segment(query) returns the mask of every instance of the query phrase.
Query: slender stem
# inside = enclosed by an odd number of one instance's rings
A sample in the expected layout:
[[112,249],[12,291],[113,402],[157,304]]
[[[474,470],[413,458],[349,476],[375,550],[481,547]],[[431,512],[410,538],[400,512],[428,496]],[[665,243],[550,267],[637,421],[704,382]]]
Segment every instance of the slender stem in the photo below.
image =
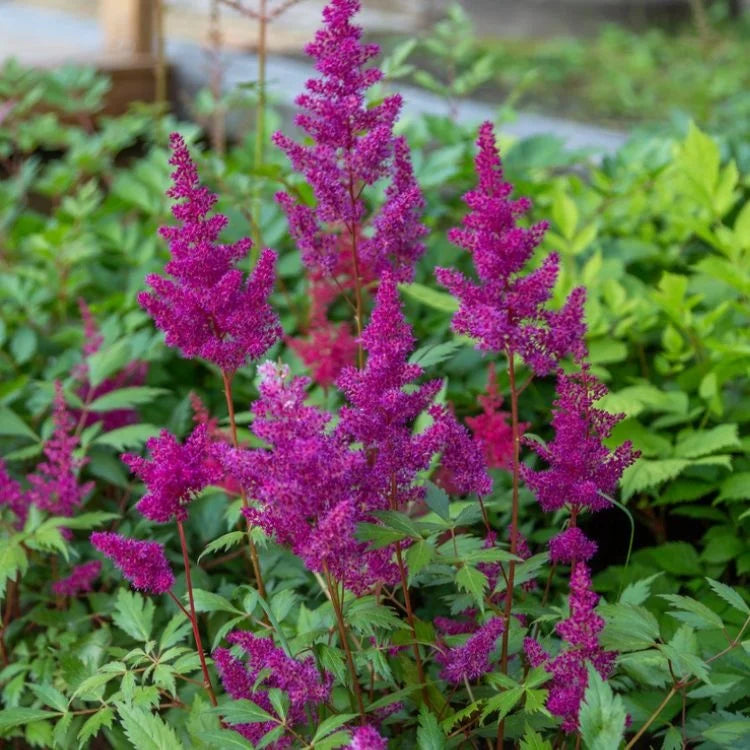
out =
[[188,616],[191,622],[196,645],[204,678],[204,686],[208,693],[211,702],[214,707],[218,705],[211,682],[198,625],[195,609],[192,585],[190,571],[190,563],[187,550],[187,546],[184,529],[182,521],[177,520],[177,524],[182,550],[183,558],[190,609],[189,613],[185,612]]
[[[402,548],[400,540],[395,542],[396,557],[400,575],[402,591],[404,598],[407,619],[412,635],[412,646],[414,654],[418,677],[420,683],[423,700],[428,707],[432,708],[425,679],[424,669],[417,637],[415,619],[409,590],[407,570],[403,560]],[[392,511],[397,509],[396,492],[396,478],[394,474],[391,478],[391,490],[390,503]]]
[[210,55],[210,86],[213,98],[214,108],[211,117],[211,146],[215,153],[220,156],[224,154],[225,148],[225,114],[223,104],[221,100],[222,88],[221,48],[222,40],[220,22],[220,7],[219,0],[212,0],[210,11],[209,31]]
[[171,590],[167,592],[168,594],[182,612],[188,619],[192,621],[191,615],[181,602]]
[[[256,108],[256,127],[254,149],[254,167],[257,173],[264,163],[265,141],[266,93],[267,30],[269,20],[267,12],[267,0],[259,0],[259,7],[257,15],[258,33],[257,44],[258,78],[258,98]],[[263,240],[260,219],[260,202],[259,181],[257,177],[254,184],[252,205],[255,216],[253,244],[251,260],[256,261],[262,248]]]
[[[231,389],[231,384],[232,378],[230,374],[222,370],[222,376],[225,396],[230,424],[232,443],[235,448],[239,447],[236,422]],[[252,538],[252,528],[249,520],[245,518],[247,529],[249,548],[254,574],[258,591],[263,599],[266,599],[266,591],[261,572],[259,557],[255,544]],[[243,508],[248,508],[248,501],[243,487],[240,492]]]
[[344,649],[356,699],[358,709],[362,725],[366,720],[362,694],[356,669],[348,638],[341,602],[338,595],[336,584],[328,569],[327,565],[323,562],[323,569],[331,602],[333,607],[342,644]]
[[[518,413],[518,395],[513,350],[507,350],[511,404],[512,435],[513,447],[511,524],[510,541],[510,552],[515,556],[517,547],[519,507],[520,455],[520,437]],[[508,579],[505,598],[504,618],[505,624],[502,641],[501,662],[501,672],[506,675],[508,671],[508,645],[513,599],[513,590],[516,564],[514,559],[508,563]],[[502,750],[504,738],[504,719],[498,723],[496,749]]]
[[661,703],[655,710],[633,738],[628,743],[625,747],[625,750],[629,750],[634,746],[660,714],[672,697],[676,694],[677,690],[676,686],[673,686]]

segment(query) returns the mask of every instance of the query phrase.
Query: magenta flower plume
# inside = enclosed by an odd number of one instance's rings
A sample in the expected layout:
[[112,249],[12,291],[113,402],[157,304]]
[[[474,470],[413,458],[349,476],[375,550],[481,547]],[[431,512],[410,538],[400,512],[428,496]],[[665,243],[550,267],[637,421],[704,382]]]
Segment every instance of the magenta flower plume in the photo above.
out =
[[490,658],[498,639],[504,630],[504,621],[499,618],[493,618],[482,626],[462,645],[437,654],[436,661],[443,666],[441,673],[442,678],[454,684],[461,684],[464,680],[473,681],[492,669]]
[[611,505],[603,495],[612,495],[625,468],[634,462],[638,455],[628,440],[611,452],[603,443],[623,415],[611,414],[593,406],[608,391],[589,371],[585,370],[571,375],[558,373],[557,394],[554,403],[552,425],[556,436],[547,446],[532,440],[526,442],[550,467],[539,472],[522,465],[522,476],[539,501],[543,510],[550,512],[568,506],[574,515],[583,510],[598,511]]
[[75,596],[80,593],[86,593],[92,590],[94,580],[98,577],[101,569],[101,561],[94,560],[87,563],[80,565],[74,567],[70,575],[53,583],[52,588],[53,593],[63,596]]
[[567,645],[552,659],[534,639],[526,638],[524,648],[531,666],[543,666],[553,677],[546,706],[551,713],[562,718],[562,729],[570,733],[578,731],[578,714],[588,682],[587,662],[591,663],[604,680],[610,676],[614,665],[615,653],[603,650],[598,641],[598,636],[604,626],[604,620],[593,611],[599,598],[591,589],[590,571],[584,562],[577,562],[573,568],[570,581],[570,617],[557,625],[556,629]]
[[596,554],[597,544],[586,537],[582,530],[576,526],[572,526],[550,539],[549,544],[550,560],[554,563],[573,563],[579,561],[587,561]]
[[369,724],[355,728],[352,733],[352,739],[349,745],[347,746],[348,750],[387,750],[387,740],[381,736],[375,728]]
[[170,590],[176,581],[165,555],[163,546],[157,542],[132,539],[110,532],[93,532],[90,537],[91,543],[114,563],[135,588],[153,594],[163,594]]
[[211,362],[231,374],[248,361],[260,358],[281,335],[279,322],[268,301],[274,285],[275,253],[265,249],[252,273],[246,280],[235,264],[248,255],[252,242],[247,238],[228,245],[218,243],[218,236],[227,223],[227,217],[221,214],[208,215],[218,198],[200,183],[196,168],[181,136],[174,132],[170,138],[173,154],[170,163],[174,165],[173,184],[167,195],[182,201],[171,209],[180,226],[161,228],[161,234],[169,243],[171,258],[164,268],[168,276],[150,274],[145,278],[153,291],[138,294],[138,302],[153,318],[157,326],[166,332],[166,344],[180,349],[185,358],[201,357]]
[[[454,474],[453,481],[461,494],[474,491],[485,494],[490,490],[490,483],[478,448],[448,410],[431,404],[441,385],[441,380],[430,380],[416,387],[413,382],[423,374],[421,366],[407,362],[414,346],[413,334],[403,315],[394,278],[386,272],[381,282],[370,321],[360,339],[367,356],[366,366],[362,370],[352,367],[344,368],[337,384],[350,403],[341,409],[341,419],[337,430],[345,434],[349,440],[363,445],[368,454],[374,486],[382,493],[386,493],[397,506],[422,497],[423,489],[413,485],[417,473],[427,468],[433,456],[441,451],[443,464]],[[415,436],[412,431],[413,421],[427,409],[433,418],[433,424],[423,432]]]
[[395,581],[399,571],[390,562],[389,550],[367,551],[366,545],[353,539],[356,522],[370,519],[366,511],[382,507],[367,489],[367,460],[363,450],[353,450],[342,434],[328,429],[330,415],[315,407],[305,405],[307,378],[289,378],[289,368],[269,362],[260,366],[260,396],[253,406],[253,433],[269,447],[248,450],[225,448],[222,460],[228,473],[239,481],[257,505],[246,510],[247,517],[280,543],[289,546],[314,572],[323,572],[324,566],[351,589],[361,591],[382,577],[389,582]]
[[378,273],[389,267],[399,280],[411,280],[415,261],[425,252],[420,239],[426,231],[419,221],[423,199],[414,179],[405,141],[394,137],[393,126],[402,104],[399,95],[388,96],[375,106],[367,107],[365,92],[382,78],[381,70],[366,66],[379,50],[376,45],[361,43],[362,29],[350,23],[360,8],[358,0],[331,0],[323,12],[323,26],[306,49],[321,77],[307,80],[305,92],[295,99],[301,110],[295,122],[313,141],[309,146],[301,144],[278,132],[272,139],[288,156],[295,170],[303,174],[313,190],[316,202],[314,207],[299,203],[288,193],[278,193],[277,199],[287,214],[291,232],[302,254],[303,261],[310,269],[321,268],[332,273],[337,262],[337,236],[344,228],[355,238],[367,212],[361,189],[391,174],[391,183],[386,193],[386,201],[374,223],[374,233],[371,239],[364,239],[360,248],[353,248],[361,263]]
[[583,312],[584,288],[575,289],[559,312],[548,311],[544,306],[550,298],[558,274],[559,260],[556,254],[547,255],[539,268],[521,276],[521,272],[542,240],[547,224],[543,222],[523,229],[516,220],[531,207],[528,198],[510,200],[512,186],[504,180],[492,126],[488,121],[480,127],[478,141],[479,150],[475,161],[479,185],[463,197],[470,210],[461,229],[454,229],[448,234],[451,242],[469,251],[478,277],[477,283],[455,269],[439,268],[436,273],[439,282],[460,300],[460,306],[451,323],[455,331],[475,339],[479,350],[519,354],[536,375],[545,375],[554,370],[560,358],[570,353],[579,361],[585,356]]
[[22,527],[24,524],[28,515],[29,498],[19,483],[9,475],[5,462],[0,458],[0,505],[4,505],[10,509],[18,519],[18,526]]
[[123,455],[123,460],[138,477],[145,482],[148,492],[138,503],[136,507],[145,517],[158,523],[165,523],[171,520],[183,521],[187,519],[187,506],[197,493],[207,486],[220,482],[224,476],[220,466],[215,459],[218,449],[212,441],[207,425],[199,424],[182,445],[168,431],[163,430],[158,437],[150,438],[146,444],[151,454],[151,460],[130,454]]
[[[287,656],[282,649],[276,648],[268,638],[259,637],[248,631],[235,631],[226,636],[229,643],[240,647],[246,657],[244,661],[232,655],[228,649],[216,648],[212,656],[226,691],[234,700],[249,699],[270,713],[276,715],[268,696],[268,688],[280,689],[288,695],[290,704],[285,720],[290,727],[307,721],[306,710],[326,701],[329,695],[332,682],[332,677],[326,673],[322,679],[313,658],[300,661]],[[253,743],[257,743],[267,732],[278,725],[274,722],[230,725],[237,731]],[[289,743],[281,744],[275,747],[287,747]]]
[[343,368],[354,363],[357,350],[357,345],[349,324],[345,322],[335,324],[327,320],[323,323],[311,329],[309,335],[306,339],[290,339],[288,343],[290,347],[310,370],[312,380],[326,389],[334,384]]
[[88,459],[75,457],[74,453],[80,443],[74,433],[75,421],[67,409],[61,383],[56,380],[53,407],[53,418],[54,428],[51,438],[45,443],[44,450],[46,460],[38,464],[34,473],[26,476],[30,486],[27,494],[28,502],[54,515],[70,517],[82,502],[84,498],[93,487],[93,482],[78,484],[78,472],[87,463]]

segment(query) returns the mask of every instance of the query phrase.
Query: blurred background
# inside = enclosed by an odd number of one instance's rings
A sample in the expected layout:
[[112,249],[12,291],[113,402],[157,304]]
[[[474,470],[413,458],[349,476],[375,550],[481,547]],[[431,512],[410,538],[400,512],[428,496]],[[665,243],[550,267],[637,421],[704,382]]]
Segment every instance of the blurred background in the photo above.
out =
[[[708,129],[731,129],[745,135],[750,117],[749,0],[460,0],[363,0],[362,25],[388,52],[399,51],[389,77],[440,97],[441,101],[407,96],[410,106],[429,111],[445,106],[460,117],[484,116],[484,110],[471,108],[477,102],[501,109],[501,116],[522,135],[553,129],[574,141],[607,148],[618,142],[609,131],[624,132],[637,125],[661,124],[685,115]],[[267,78],[267,94],[280,105],[290,104],[308,74],[302,49],[319,22],[323,0],[0,0],[0,58],[17,60],[22,66],[55,69],[65,63],[87,64],[112,77],[105,108],[111,113],[122,113],[133,100],[167,99],[177,114],[194,119],[208,118],[220,99],[228,119],[230,136],[238,137],[238,90],[248,99],[259,78]],[[603,131],[566,130],[568,124],[539,120],[540,114],[598,127]],[[267,70],[258,71],[258,47]]]

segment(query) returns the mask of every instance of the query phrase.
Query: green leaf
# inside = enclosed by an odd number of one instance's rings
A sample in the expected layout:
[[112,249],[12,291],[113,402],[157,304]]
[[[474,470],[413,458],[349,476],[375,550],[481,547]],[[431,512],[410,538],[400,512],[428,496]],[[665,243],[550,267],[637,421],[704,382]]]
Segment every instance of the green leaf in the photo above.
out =
[[651,595],[651,586],[654,580],[661,576],[663,573],[657,573],[649,577],[630,584],[624,589],[620,597],[619,602],[623,604],[640,605],[644,603]]
[[44,704],[52,707],[61,712],[66,712],[68,708],[68,700],[61,692],[52,686],[46,684],[36,685],[29,682],[28,687],[42,700]]
[[87,360],[88,368],[88,379],[92,387],[98,386],[107,378],[124,367],[131,359],[131,347],[128,339],[121,339],[110,346],[102,349],[89,356]]
[[436,716],[423,707],[420,712],[419,722],[419,726],[417,730],[417,744],[420,750],[443,750],[446,746],[446,739]]
[[37,335],[35,331],[29,327],[22,327],[17,330],[10,342],[10,350],[16,363],[20,365],[26,363],[35,353],[37,346]]
[[148,712],[136,706],[121,703],[117,705],[122,727],[127,737],[136,750],[176,750],[184,748],[173,728],[165,723],[159,715]]
[[640,458],[623,472],[621,483],[623,495],[626,499],[639,492],[653,488],[679,475],[691,463],[685,459],[673,459],[651,460]]
[[47,523],[54,521],[55,525],[71,529],[90,529],[101,525],[109,521],[121,518],[121,514],[112,513],[101,511],[91,511],[91,512],[79,514],[73,517],[57,517],[50,519]]
[[25,552],[20,543],[11,539],[0,545],[0,600],[4,599],[6,584],[8,580],[24,573],[28,566],[28,560]]
[[278,720],[265,710],[250,700],[246,699],[241,699],[227,702],[212,710],[221,715],[225,721],[231,724],[252,723],[278,722]]
[[229,750],[233,749],[240,750],[254,750],[254,746],[236,731],[227,729],[214,729],[210,730],[201,730],[196,733],[199,739],[206,743],[211,747],[217,750]]
[[128,387],[108,392],[97,398],[89,404],[88,409],[91,412],[104,412],[121,409],[126,409],[152,402],[158,396],[168,392],[162,388],[141,386],[137,387]]
[[117,593],[116,608],[113,618],[115,624],[126,633],[137,640],[144,642],[150,639],[153,623],[153,619],[155,607],[153,601],[145,598],[141,595],[123,588],[119,588]]
[[722,481],[720,488],[720,492],[717,500],[727,500],[731,501],[738,500],[750,500],[750,472],[739,472],[731,475]]
[[97,735],[103,727],[111,728],[114,718],[114,710],[110,707],[105,707],[88,717],[78,733],[77,738],[82,745],[89,739]]
[[414,577],[430,563],[434,554],[434,547],[426,540],[421,540],[411,545],[407,550],[405,557],[410,579]]
[[497,722],[505,718],[505,717],[520,700],[524,693],[524,686],[515,686],[493,696],[488,700],[481,716],[483,722],[491,713],[498,712]]
[[403,293],[422,304],[437,310],[448,313],[454,313],[458,310],[459,304],[457,300],[451,295],[444,292],[440,292],[417,282],[408,284],[400,284],[399,287]]
[[447,493],[441,488],[431,482],[426,482],[426,492],[425,501],[428,507],[440,517],[445,520],[450,520],[450,510],[449,512],[450,499]]
[[0,733],[16,727],[33,722],[56,717],[61,717],[61,713],[41,709],[22,707],[5,707],[0,713]]
[[605,627],[601,634],[601,641],[605,648],[610,648],[614,645],[620,652],[635,651],[651,647],[659,638],[660,633],[658,622],[653,614],[642,606],[623,603],[601,605],[600,610],[606,621]]
[[387,546],[397,541],[403,540],[408,534],[373,523],[366,522],[362,522],[357,525],[357,530],[356,535],[358,540],[363,541],[369,541],[372,548],[377,549]]
[[719,629],[723,628],[723,623],[720,617],[704,604],[690,597],[673,594],[661,594],[659,596],[669,602],[676,609],[668,611],[672,616],[698,629]]
[[708,430],[699,430],[689,435],[678,442],[675,448],[675,456],[685,458],[696,458],[718,452],[726,448],[739,446],[738,428],[736,424],[723,424]]
[[83,680],[77,687],[71,697],[71,703],[74,698],[81,696],[89,700],[102,700],[104,686],[110,681],[119,676],[116,672],[106,673],[108,672],[97,672]]
[[5,406],[0,406],[0,435],[28,438],[36,442],[39,441],[39,438],[27,424],[10,409]]
[[486,575],[477,569],[468,565],[463,565],[458,571],[456,575],[456,583],[459,589],[465,591],[470,594],[482,612],[484,610],[484,593],[487,586],[487,579]]
[[574,237],[579,219],[578,209],[574,200],[560,191],[555,198],[552,205],[552,216],[561,233],[565,239],[570,240]]
[[92,444],[110,446],[119,452],[123,452],[129,449],[140,448],[149,438],[157,436],[160,432],[159,428],[151,424],[141,423],[121,427],[100,435],[92,441]]
[[245,615],[243,611],[238,609],[222,596],[196,587],[193,591],[193,595],[196,612],[208,612],[223,611],[235,614]]
[[331,716],[323,720],[317,727],[315,734],[312,739],[313,744],[330,734],[349,721],[356,718],[358,714],[348,713],[344,713]]
[[246,535],[246,532],[240,531],[232,531],[222,535],[208,544],[201,553],[198,558],[198,563],[206,555],[219,551],[227,551],[241,542],[242,542]]
[[723,747],[735,748],[739,748],[744,744],[744,740],[750,736],[750,718],[743,717],[714,723],[702,732],[703,737],[708,740],[716,743]]
[[718,581],[707,578],[709,585],[715,593],[725,601],[732,607],[745,614],[750,615],[750,608],[739,593],[730,587]]
[[424,369],[434,366],[452,358],[458,349],[462,348],[465,344],[460,340],[454,340],[438,344],[425,346],[420,348],[413,353],[409,360],[409,364],[417,364]]
[[529,727],[527,727],[524,735],[521,741],[520,750],[552,750],[552,743],[544,739],[541,735]]
[[627,714],[621,697],[614,694],[608,682],[604,681],[596,670],[588,663],[588,684],[580,710],[579,715],[580,730],[584,745],[589,750],[612,750],[620,745],[624,733]]

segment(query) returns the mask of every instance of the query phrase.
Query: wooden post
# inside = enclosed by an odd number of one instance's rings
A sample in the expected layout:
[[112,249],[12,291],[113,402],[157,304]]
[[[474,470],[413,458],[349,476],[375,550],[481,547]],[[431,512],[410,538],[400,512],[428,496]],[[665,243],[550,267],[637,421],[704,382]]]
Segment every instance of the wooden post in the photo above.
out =
[[105,42],[105,49],[107,54],[137,55],[148,55],[155,51],[154,41],[155,37],[153,5],[152,0],[99,0],[100,5],[99,9],[100,21],[103,30]]

